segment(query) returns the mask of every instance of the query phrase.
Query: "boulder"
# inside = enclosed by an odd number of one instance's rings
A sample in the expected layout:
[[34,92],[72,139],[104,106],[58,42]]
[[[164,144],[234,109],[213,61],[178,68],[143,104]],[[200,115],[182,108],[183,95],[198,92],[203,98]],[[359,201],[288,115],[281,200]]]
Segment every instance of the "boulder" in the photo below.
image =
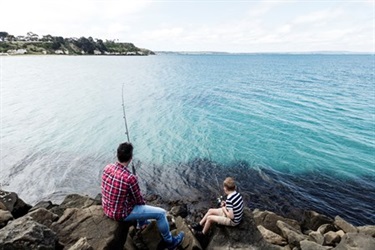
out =
[[340,242],[341,238],[340,234],[337,232],[330,231],[325,234],[324,235],[324,245],[327,245],[334,246],[338,243]]
[[39,202],[28,211],[31,212],[40,208],[43,208],[48,210],[58,205],[54,205],[51,201],[41,201]]
[[31,205],[26,204],[23,200],[19,198],[17,194],[13,192],[9,192],[1,190],[0,191],[0,200],[1,206],[6,208],[6,210],[10,211],[12,215],[14,218],[18,218],[24,216],[30,210],[31,206]]
[[270,244],[263,239],[262,235],[257,228],[253,215],[249,208],[245,208],[242,222],[236,227],[220,226],[214,225],[212,228],[212,236],[208,244],[207,249],[213,249],[217,250],[226,249],[263,249],[268,250],[279,249],[283,249],[282,247]]
[[320,227],[316,230],[323,235],[328,232],[331,231],[337,231],[337,228],[332,224],[324,224],[320,226]]
[[303,219],[301,225],[303,230],[305,230],[309,229],[313,231],[317,231],[317,230],[321,225],[326,224],[332,224],[333,222],[334,221],[330,218],[326,216],[310,210],[311,211],[305,211],[303,217]]
[[177,229],[175,230],[177,234],[178,233],[182,231],[186,234],[185,235],[182,245],[182,248],[188,250],[202,250],[202,247],[191,231],[186,223],[181,217],[177,217],[175,220],[175,224]]
[[7,225],[7,223],[11,220],[13,220],[13,217],[11,213],[7,210],[0,210],[0,229]]
[[84,237],[82,238],[81,238],[72,246],[67,250],[94,250],[94,248],[90,245],[89,244],[87,240],[88,239]]
[[313,232],[310,232],[308,236],[308,240],[312,241],[320,245],[323,245],[324,241],[324,237],[320,232],[316,231],[311,231]]
[[173,206],[170,211],[171,214],[176,217],[181,216],[183,218],[187,217],[188,213],[187,206],[188,205],[185,204],[181,205]]
[[62,243],[68,248],[74,245],[80,238],[85,237],[87,240],[88,244],[97,249],[122,249],[125,242],[128,231],[129,225],[128,223],[114,221],[105,216],[100,205],[95,205],[84,208],[67,208],[57,222],[52,223],[51,229],[55,231],[59,237],[61,243]]
[[361,226],[357,227],[357,228],[359,232],[360,233],[374,237],[375,237],[375,225],[368,225],[366,226]]
[[55,249],[59,249],[58,238],[56,234],[52,230],[45,226],[41,224],[36,222],[29,216],[25,216],[11,222],[5,227],[0,230],[0,249],[10,249],[8,250],[17,249],[49,249],[53,250]]
[[303,250],[328,250],[333,248],[328,246],[323,246],[315,242],[307,240],[304,240],[300,242],[300,249]]
[[267,229],[261,225],[256,226],[261,233],[264,239],[268,242],[272,244],[283,246],[288,244],[287,243],[286,239],[270,230]]
[[282,217],[272,212],[268,211],[261,211],[257,209],[253,212],[254,219],[257,226],[261,225],[265,228],[272,231],[277,234],[281,235],[282,233],[280,229],[278,228],[276,224],[279,220],[284,222],[288,224],[297,230],[301,230],[300,227],[299,223],[295,220],[287,218]]
[[38,209],[33,211],[27,214],[33,218],[33,220],[48,227],[51,227],[52,223],[58,220],[59,216],[55,214],[44,208],[40,208]]
[[52,207],[50,210],[54,213],[58,215],[59,217],[63,214],[65,209],[70,208],[86,208],[93,205],[100,205],[101,201],[93,199],[88,196],[84,196],[77,194],[71,194],[66,196],[64,200],[60,205]]
[[375,249],[375,239],[372,237],[359,233],[347,233],[347,234],[343,236],[341,241],[340,242],[334,249],[335,250],[373,250]]
[[293,227],[286,223],[282,221],[277,221],[277,225],[280,229],[282,231],[282,235],[287,239],[289,244],[292,248],[295,247],[300,247],[300,241],[307,239],[307,236],[302,234],[301,231],[297,230]]
[[339,216],[336,216],[334,221],[334,225],[339,228],[343,230],[346,233],[357,233],[358,231],[358,229],[354,226],[343,219]]

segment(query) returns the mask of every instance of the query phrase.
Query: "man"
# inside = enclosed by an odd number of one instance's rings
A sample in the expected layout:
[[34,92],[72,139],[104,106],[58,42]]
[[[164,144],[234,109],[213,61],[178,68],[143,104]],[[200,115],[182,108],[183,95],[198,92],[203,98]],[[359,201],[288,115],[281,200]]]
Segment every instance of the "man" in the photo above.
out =
[[208,234],[209,229],[212,223],[216,223],[227,226],[234,226],[238,225],[241,221],[243,216],[243,210],[244,208],[242,195],[236,191],[236,187],[234,179],[230,177],[228,177],[223,181],[224,191],[227,196],[226,201],[222,201],[220,208],[210,208],[200,222],[192,226],[193,231],[197,236],[201,238]]
[[170,231],[168,221],[166,217],[166,211],[162,208],[146,205],[139,186],[137,177],[130,172],[128,168],[133,156],[133,147],[131,143],[126,142],[118,145],[117,154],[118,162],[106,166],[103,172],[102,177],[101,190],[102,188],[102,205],[104,213],[110,218],[119,221],[138,221],[141,227],[147,225],[148,219],[155,219],[162,237],[165,242],[168,249],[173,249],[182,243],[185,234],[181,231],[177,236],[173,237]]

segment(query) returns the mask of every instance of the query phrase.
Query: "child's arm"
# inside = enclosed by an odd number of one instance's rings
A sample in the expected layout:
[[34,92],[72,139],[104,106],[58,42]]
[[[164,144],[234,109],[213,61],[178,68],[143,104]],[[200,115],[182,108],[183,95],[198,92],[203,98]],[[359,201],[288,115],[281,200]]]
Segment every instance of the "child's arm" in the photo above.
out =
[[233,210],[231,208],[227,209],[225,204],[224,206],[222,206],[223,211],[226,217],[231,218],[229,219],[233,219],[234,217]]

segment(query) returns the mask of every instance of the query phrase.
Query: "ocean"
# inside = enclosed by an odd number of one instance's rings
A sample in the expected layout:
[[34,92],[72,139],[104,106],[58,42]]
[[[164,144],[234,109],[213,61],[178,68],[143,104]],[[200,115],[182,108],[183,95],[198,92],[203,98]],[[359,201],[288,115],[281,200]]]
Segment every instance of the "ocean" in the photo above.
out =
[[105,165],[115,161],[117,144],[127,140],[123,118],[122,87],[130,140],[135,147],[134,160],[144,194],[157,194],[169,199],[199,200],[215,199],[222,191],[221,184],[225,177],[234,176],[248,207],[270,210],[288,217],[301,218],[304,210],[314,210],[332,217],[339,215],[355,225],[375,224],[375,57],[371,55],[278,54],[220,55],[198,54],[192,55],[161,54],[145,57],[101,56],[0,56],[1,112],[1,158],[0,189],[17,192],[22,199],[31,204],[44,200],[60,203],[67,194],[76,193],[94,196],[100,192],[100,174]]

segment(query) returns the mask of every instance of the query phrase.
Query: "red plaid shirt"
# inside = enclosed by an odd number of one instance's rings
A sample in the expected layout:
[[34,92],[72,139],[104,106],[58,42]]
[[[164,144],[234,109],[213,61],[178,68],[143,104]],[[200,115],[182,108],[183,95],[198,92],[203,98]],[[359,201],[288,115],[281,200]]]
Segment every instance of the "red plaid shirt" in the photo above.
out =
[[135,205],[144,205],[145,203],[139,187],[138,181],[136,176],[130,173],[130,171],[124,166],[117,162],[118,163],[107,165],[104,169],[102,177],[101,189],[102,191],[102,205],[104,213],[110,218],[120,221],[125,219],[130,213],[133,209]]

